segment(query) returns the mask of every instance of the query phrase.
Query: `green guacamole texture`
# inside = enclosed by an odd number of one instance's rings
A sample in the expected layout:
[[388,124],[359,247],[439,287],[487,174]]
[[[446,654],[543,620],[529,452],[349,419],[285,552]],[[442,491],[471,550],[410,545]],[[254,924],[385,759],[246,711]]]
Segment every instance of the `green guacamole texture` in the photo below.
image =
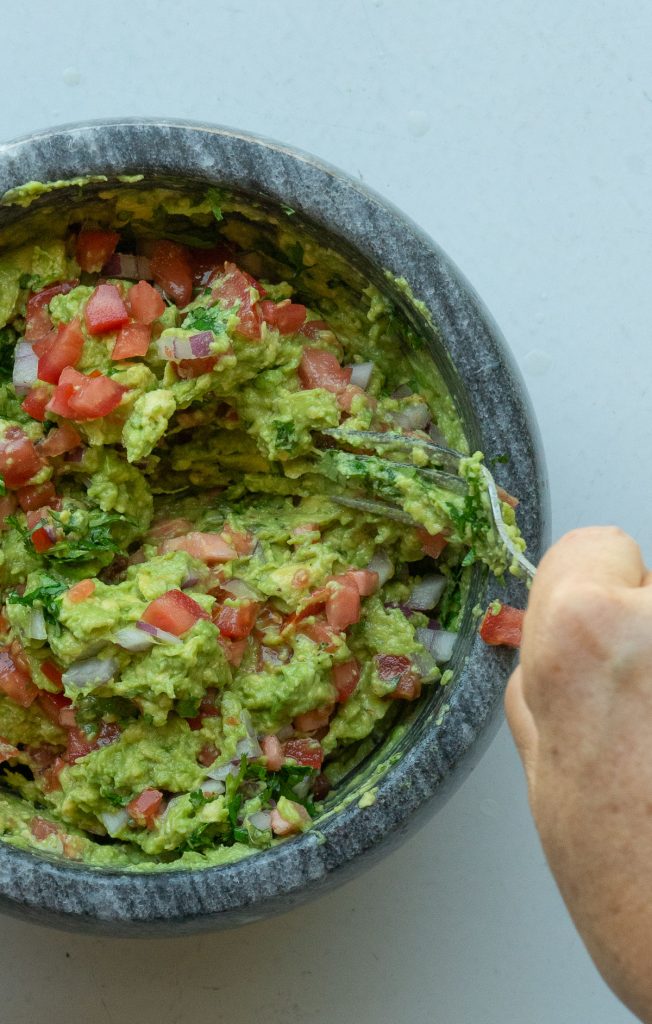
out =
[[[269,847],[311,826],[328,792],[425,688],[445,685],[451,673],[422,640],[429,625],[454,633],[458,630],[472,564],[479,561],[499,577],[513,568],[490,523],[477,453],[470,455],[456,408],[430,356],[392,301],[335,253],[296,225],[293,210],[271,210],[213,188],[200,193],[146,185],[135,177],[114,187],[100,179],[75,182],[75,202],[57,202],[62,183],[31,183],[0,201],[20,210],[0,238],[0,838],[14,845],[104,868],[146,871],[215,866]],[[333,447],[324,431],[340,428],[427,440],[431,435],[465,453],[466,493],[447,491],[420,473],[421,449],[388,462],[374,445]],[[17,355],[35,345],[40,377],[45,353],[59,352],[72,327],[79,332],[74,381],[17,377]],[[141,354],[116,357],[114,349],[125,327],[139,322],[129,293],[142,277],[159,302]],[[129,323],[98,330],[91,313],[97,288],[109,285],[126,308]],[[338,494],[391,502],[414,524],[337,503]],[[114,253],[92,270],[80,240],[115,231]],[[433,607],[414,611],[409,597],[434,574],[443,579]],[[182,301],[173,287],[179,260],[193,280]],[[518,547],[524,547],[510,503],[503,503],[504,518]],[[98,414],[73,403],[78,394],[98,397]],[[368,375],[364,387],[351,384],[347,375],[358,366]],[[31,476],[22,475],[28,453],[37,453]],[[111,409],[102,413],[106,393],[118,396]],[[63,428],[67,450],[55,451]],[[335,360],[344,376],[328,377]],[[305,368],[316,357],[316,377]],[[200,336],[202,356],[191,352]],[[442,542],[433,558],[432,537]]]

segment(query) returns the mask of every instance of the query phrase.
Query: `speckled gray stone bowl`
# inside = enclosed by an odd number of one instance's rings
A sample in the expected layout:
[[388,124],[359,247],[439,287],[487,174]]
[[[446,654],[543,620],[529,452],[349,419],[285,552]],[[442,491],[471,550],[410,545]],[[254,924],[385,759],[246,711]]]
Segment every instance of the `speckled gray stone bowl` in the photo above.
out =
[[[539,557],[548,539],[548,500],[544,464],[535,423],[522,382],[498,330],[468,283],[434,242],[387,201],[327,164],[277,143],[223,128],[178,122],[125,120],[62,127],[0,146],[0,195],[28,181],[57,181],[83,176],[144,174],[148,182],[220,185],[272,203],[290,205],[297,218],[389,291],[430,347],[457,405],[471,444],[489,455],[509,451],[511,459],[495,473],[522,499],[519,517],[533,561]],[[455,680],[446,690],[433,691],[406,711],[407,729],[396,731],[340,787],[314,829],[273,849],[220,868],[147,874],[98,870],[18,850],[0,841],[0,911],[57,927],[116,935],[165,935],[236,926],[289,908],[343,882],[401,840],[448,798],[481,756],[497,726],[502,693],[515,658],[511,651],[484,647],[477,635],[470,608],[499,596],[521,606],[526,598],[522,583],[511,582],[506,591],[477,571],[454,661]],[[384,282],[383,271],[406,278],[415,297],[429,309],[436,331],[407,299]],[[0,207],[0,228],[22,215],[19,207]],[[360,792],[373,782],[376,802],[360,808]]]

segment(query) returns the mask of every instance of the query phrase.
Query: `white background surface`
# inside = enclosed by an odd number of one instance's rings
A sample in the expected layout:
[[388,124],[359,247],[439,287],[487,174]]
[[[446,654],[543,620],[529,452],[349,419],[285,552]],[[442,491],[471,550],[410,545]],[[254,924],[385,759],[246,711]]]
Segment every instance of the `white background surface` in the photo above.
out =
[[[420,223],[462,267],[496,317],[521,366],[536,408],[549,460],[556,536],[577,523],[618,521],[648,545],[651,475],[633,456],[648,447],[652,300],[651,6],[627,0],[493,0],[293,0],[279,1],[115,0],[111,3],[2,3],[0,140],[56,123],[103,116],[158,115],[204,119],[266,134],[320,155],[379,189]],[[603,986],[576,936],[544,864],[528,814],[520,769],[505,729],[465,786],[427,827],[381,864],[317,903],[243,930],[199,938],[139,942],[68,936],[3,919],[0,964],[0,1021],[15,1024],[228,1022],[359,1024],[616,1024],[632,1020]]]

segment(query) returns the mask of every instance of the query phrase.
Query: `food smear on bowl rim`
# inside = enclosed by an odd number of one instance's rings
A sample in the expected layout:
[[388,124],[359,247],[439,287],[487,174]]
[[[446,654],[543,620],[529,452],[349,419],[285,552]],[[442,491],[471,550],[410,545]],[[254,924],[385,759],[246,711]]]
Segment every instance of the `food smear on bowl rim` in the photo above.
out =
[[[258,210],[213,188],[201,197],[124,188],[67,215],[53,213],[45,230],[0,249],[0,829],[6,841],[99,866],[152,870],[222,863],[288,839],[309,828],[326,796],[367,744],[377,742],[404,707],[448,681],[473,564],[482,561],[498,576],[513,569],[493,529],[476,452],[462,463],[468,494],[448,493],[418,474],[420,451],[415,445],[412,467],[381,459],[370,444],[366,459],[321,445],[321,432],[334,427],[438,439],[467,450],[457,413],[417,335],[386,296],[353,273],[348,281],[331,253],[269,213],[267,236]],[[340,506],[333,498],[343,491],[390,501],[414,518],[415,526]],[[489,643],[517,644],[519,616],[493,607],[480,632]],[[516,543],[523,547],[511,502],[504,501],[503,515]]]

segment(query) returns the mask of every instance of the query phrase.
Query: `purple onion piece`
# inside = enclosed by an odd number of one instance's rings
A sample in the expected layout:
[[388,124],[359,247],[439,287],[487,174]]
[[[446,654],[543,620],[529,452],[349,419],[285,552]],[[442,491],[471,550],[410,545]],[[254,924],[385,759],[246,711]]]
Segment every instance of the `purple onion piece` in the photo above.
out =
[[131,280],[153,280],[149,258],[143,256],[119,253],[115,253],[109,259],[102,269],[102,275],[106,277]]
[[20,395],[26,394],[37,380],[39,359],[34,352],[32,345],[24,341],[19,341],[15,347],[12,380],[16,393]]
[[210,355],[210,346],[213,340],[213,335],[211,331],[204,331],[191,336],[189,339],[193,358],[204,358]]
[[182,644],[181,638],[167,631],[160,629],[140,619],[136,624],[137,627],[150,635],[160,642],[166,644]]
[[64,461],[70,463],[80,463],[83,459],[86,448],[83,446],[78,446],[78,447],[65,453],[64,457]]

